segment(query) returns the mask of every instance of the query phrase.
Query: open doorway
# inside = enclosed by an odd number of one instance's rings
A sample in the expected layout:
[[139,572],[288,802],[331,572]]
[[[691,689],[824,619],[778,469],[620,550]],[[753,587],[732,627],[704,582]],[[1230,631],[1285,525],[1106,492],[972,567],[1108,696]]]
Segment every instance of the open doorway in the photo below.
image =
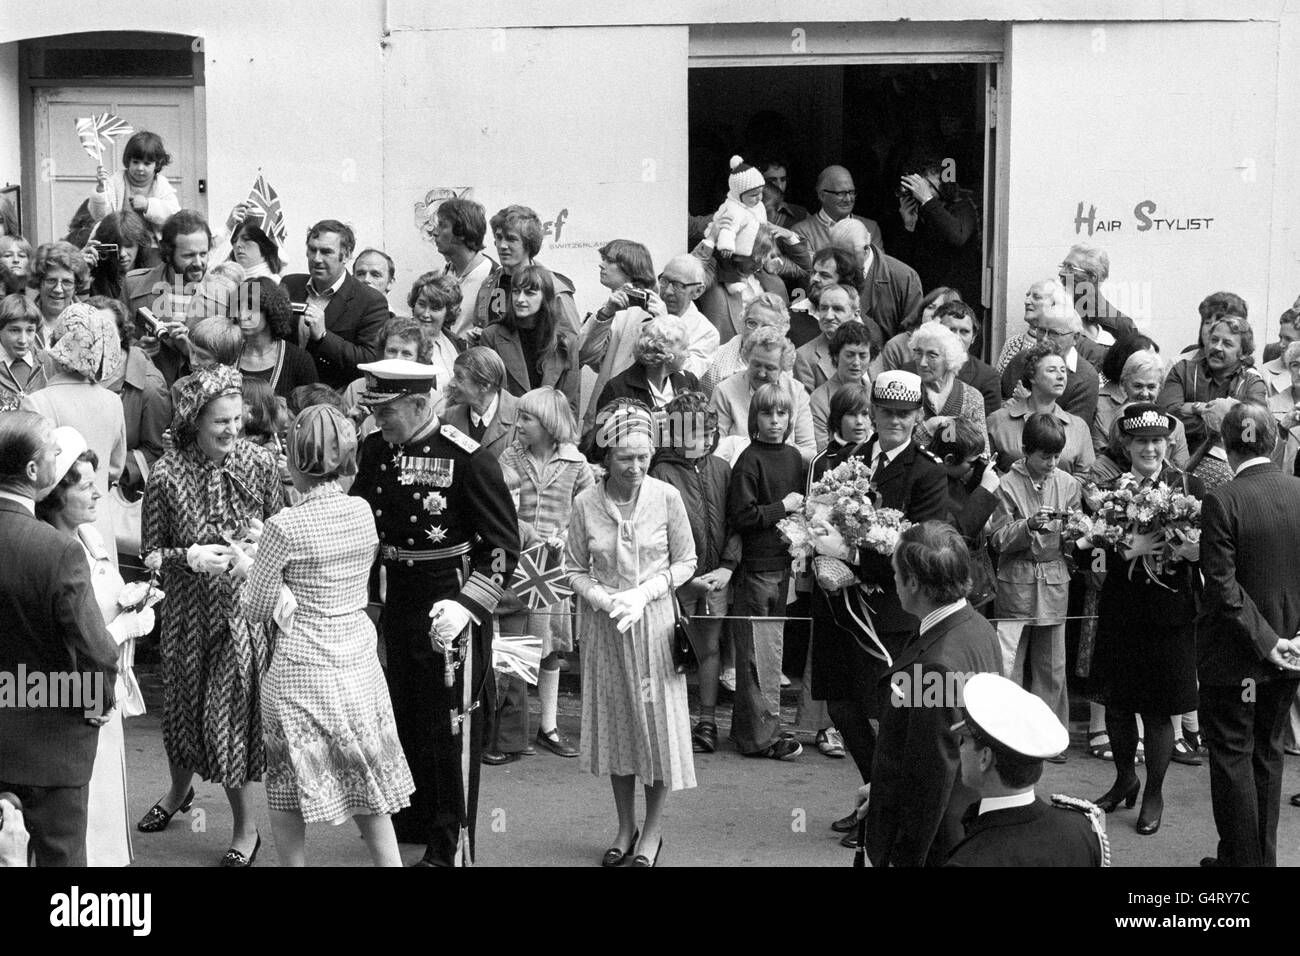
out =
[[886,250],[904,229],[895,192],[903,166],[919,151],[930,151],[947,160],[960,188],[970,191],[982,218],[978,241],[981,255],[979,287],[960,291],[984,318],[984,349],[989,345],[988,284],[991,241],[987,210],[992,209],[990,90],[995,84],[994,64],[972,62],[796,66],[782,65],[691,68],[688,78],[689,130],[689,210],[694,214],[711,214],[726,193],[728,158],[737,153],[752,161],[775,157],[786,161],[789,180],[786,199],[815,213],[818,207],[815,185],[818,172],[827,165],[844,165],[852,175],[857,192],[855,213],[878,221]]

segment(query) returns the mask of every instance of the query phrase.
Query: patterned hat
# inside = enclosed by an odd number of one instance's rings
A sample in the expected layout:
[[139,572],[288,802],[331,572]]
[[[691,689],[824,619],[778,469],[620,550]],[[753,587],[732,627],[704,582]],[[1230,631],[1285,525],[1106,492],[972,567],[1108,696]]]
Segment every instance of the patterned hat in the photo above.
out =
[[437,367],[403,359],[386,359],[380,361],[358,365],[358,370],[365,374],[366,388],[360,398],[361,404],[372,407],[385,404],[408,395],[428,395],[435,386]]
[[356,457],[357,437],[353,424],[333,406],[321,404],[307,407],[300,412],[289,429],[287,445],[287,456],[289,464],[303,474],[317,478],[354,475],[357,471]]
[[119,333],[112,311],[98,309],[85,303],[74,303],[63,310],[58,319],[54,336],[56,340],[48,352],[59,364],[95,382],[110,380],[115,376],[123,362]]
[[195,372],[177,383],[179,393],[176,399],[173,418],[173,430],[177,433],[178,443],[185,444],[179,438],[194,434],[198,418],[206,406],[215,399],[230,394],[242,394],[242,376],[238,370],[229,366],[215,365]]
[[1126,408],[1120,422],[1119,431],[1127,437],[1169,437],[1175,429],[1175,421],[1171,416],[1165,413],[1154,403],[1134,403]]
[[901,370],[883,371],[874,381],[872,387],[872,404],[880,407],[904,410],[913,410],[922,406],[922,381],[918,374]]
[[1061,753],[1069,747],[1069,733],[1045,702],[1007,678],[991,673],[979,673],[971,676],[961,687],[961,698],[965,719],[951,728],[955,732],[965,729],[973,731],[1003,751],[1022,759],[1043,760]]
[[597,447],[602,450],[620,444],[633,434],[644,434],[650,441],[652,448],[657,447],[658,426],[652,412],[638,402],[629,402],[617,404],[612,403],[601,410],[597,417]]
[[730,163],[731,172],[728,179],[729,195],[733,198],[738,200],[743,193],[755,188],[761,188],[766,184],[762,175],[756,168],[746,165],[744,160],[738,155],[732,155]]

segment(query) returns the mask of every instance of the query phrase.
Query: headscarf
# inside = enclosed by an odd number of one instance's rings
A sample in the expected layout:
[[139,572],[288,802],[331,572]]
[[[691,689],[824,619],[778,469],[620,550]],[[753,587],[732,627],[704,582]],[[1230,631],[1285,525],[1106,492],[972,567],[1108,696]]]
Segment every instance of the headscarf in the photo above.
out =
[[606,449],[622,443],[632,434],[642,434],[649,439],[652,451],[657,447],[658,428],[653,415],[644,405],[635,401],[622,401],[612,403],[598,414],[598,429],[597,442],[599,448]]
[[178,396],[175,404],[172,427],[178,447],[185,447],[193,442],[197,433],[197,421],[203,410],[210,402],[225,395],[236,394],[242,395],[242,376],[237,369],[222,365],[214,366],[198,370],[178,383]]
[[60,365],[96,383],[115,376],[123,362],[119,333],[112,313],[84,303],[74,303],[63,310],[57,321],[54,335],[56,340],[48,352]]
[[307,407],[299,413],[289,429],[287,455],[290,466],[305,475],[315,478],[330,478],[357,474],[357,436],[353,424],[333,406],[321,404]]

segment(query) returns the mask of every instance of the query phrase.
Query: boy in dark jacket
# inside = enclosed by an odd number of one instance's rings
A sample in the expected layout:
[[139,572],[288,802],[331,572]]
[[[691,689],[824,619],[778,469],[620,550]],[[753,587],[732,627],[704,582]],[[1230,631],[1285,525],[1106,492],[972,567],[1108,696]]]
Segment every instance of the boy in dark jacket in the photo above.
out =
[[728,603],[728,589],[741,555],[740,535],[727,532],[727,496],[732,470],[726,461],[712,453],[718,443],[717,415],[704,393],[690,390],[677,396],[665,408],[666,419],[662,446],[650,467],[650,475],[672,485],[681,495],[689,517],[697,554],[696,576],[676,591],[682,613],[690,617],[699,657],[699,717],[692,734],[695,753],[714,753],[717,740],[716,710],[719,672],[719,641]]
[[[736,588],[735,615],[739,617],[783,616],[790,581],[792,558],[776,525],[783,517],[803,507],[803,462],[799,450],[784,443],[792,430],[792,401],[787,388],[769,382],[752,395],[748,421],[751,443],[735,462],[728,495],[728,525],[741,536],[741,569]],[[780,687],[783,625],[779,621],[758,626],[747,620],[733,629],[737,673],[731,737],[743,754],[789,760],[803,753],[799,742],[780,733]]]

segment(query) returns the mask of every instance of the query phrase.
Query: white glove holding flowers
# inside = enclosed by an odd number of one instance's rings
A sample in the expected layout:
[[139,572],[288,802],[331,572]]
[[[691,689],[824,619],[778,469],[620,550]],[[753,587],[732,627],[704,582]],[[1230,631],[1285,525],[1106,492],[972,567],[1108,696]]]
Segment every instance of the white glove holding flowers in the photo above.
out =
[[119,646],[131,639],[144,637],[151,633],[156,623],[155,613],[152,607],[148,607],[140,611],[125,611],[117,615],[112,621],[107,624],[106,628]]

